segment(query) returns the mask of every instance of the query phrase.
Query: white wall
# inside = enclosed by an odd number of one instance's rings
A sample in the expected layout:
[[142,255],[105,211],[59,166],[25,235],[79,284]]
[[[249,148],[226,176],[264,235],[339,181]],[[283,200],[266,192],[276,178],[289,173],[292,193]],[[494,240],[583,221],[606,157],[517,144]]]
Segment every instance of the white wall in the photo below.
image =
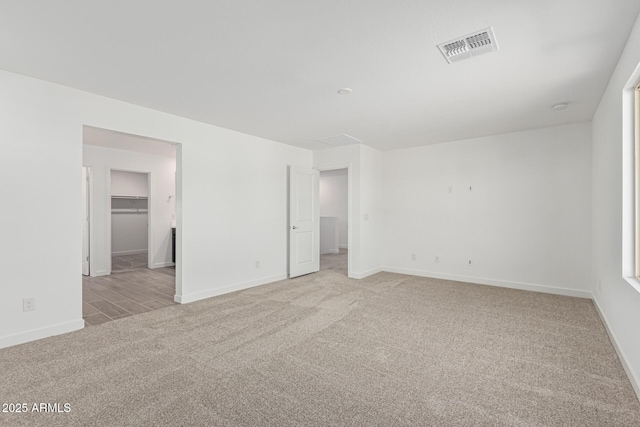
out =
[[348,176],[346,168],[333,171],[320,171],[320,216],[327,216],[338,217],[339,245],[340,248],[347,248],[348,244],[348,181]]
[[590,297],[590,205],[591,136],[589,123],[540,129],[394,151],[384,153],[384,197],[385,217],[384,260],[385,270],[465,281],[579,296]]
[[[138,254],[148,254],[148,213],[138,212],[131,212],[125,213],[120,212],[111,214],[111,256]],[[165,259],[161,265],[155,265],[157,261],[153,260],[151,266],[155,268],[173,265],[170,255],[168,260]],[[92,274],[95,276],[100,274]]]
[[339,253],[339,230],[338,217],[332,216],[320,216],[320,255],[331,253],[335,254]]
[[360,268],[368,274],[374,273],[382,270],[383,262],[381,250],[382,246],[383,226],[383,152],[363,145],[360,154],[360,198],[361,220],[360,241],[361,245],[360,258]]
[[[110,194],[149,196],[149,212],[148,217],[151,227],[150,244],[148,248],[151,260],[150,267],[157,268],[171,265],[171,220],[175,212],[175,181],[176,159],[172,157],[87,145],[83,145],[83,165],[91,166],[93,195],[92,211],[91,272],[91,276],[100,276],[110,273],[111,252],[133,252],[135,246],[139,246],[140,232],[147,234],[143,227],[138,227],[138,233],[131,234],[128,242],[113,242],[115,247],[111,247],[110,221],[112,217],[110,213],[111,205]],[[111,169],[144,172],[135,174],[114,171],[109,180]],[[146,172],[150,174],[151,184],[149,190]],[[132,220],[139,220],[143,217],[130,218]],[[111,180],[111,189],[107,188]],[[119,215],[119,220],[126,219]],[[148,247],[146,241],[143,247]]]
[[[178,154],[183,164],[177,190],[178,232],[178,260],[183,259],[176,276],[176,299],[186,302],[286,277],[287,203],[287,165],[294,164],[311,167],[313,154],[308,151],[27,77],[0,71],[0,115],[3,119],[0,128],[3,154],[0,158],[0,178],[5,182],[16,182],[15,177],[21,177],[17,185],[3,186],[1,197],[20,209],[2,210],[3,241],[11,244],[0,245],[0,265],[3,275],[0,303],[0,347],[82,328],[81,293],[81,198],[82,126],[87,125],[183,144]],[[22,298],[35,297],[36,311],[22,312]],[[261,269],[255,269],[255,260],[261,260]]]
[[[111,170],[111,195],[122,196],[135,196],[148,197],[148,178],[146,173],[132,172],[117,170]],[[130,153],[135,153],[131,151],[125,151],[115,150],[120,153],[120,157],[125,157]],[[174,167],[173,174],[175,171],[175,160],[172,158]],[[175,190],[175,184],[171,187]]]
[[[640,62],[640,19],[636,23],[593,119],[593,194],[592,199],[593,271],[594,299],[616,344],[623,363],[640,397],[640,293],[622,277],[628,273],[623,270],[623,264],[628,264],[629,256],[633,261],[633,249],[627,246],[633,242],[633,202],[627,198],[628,190],[633,191],[633,177],[628,175],[633,165],[633,129],[632,110],[628,102],[623,103],[623,89],[630,83],[640,81],[638,70]],[[631,226],[623,222],[623,218],[632,220]],[[629,82],[633,74],[635,81]],[[623,170],[628,174],[623,176]]]

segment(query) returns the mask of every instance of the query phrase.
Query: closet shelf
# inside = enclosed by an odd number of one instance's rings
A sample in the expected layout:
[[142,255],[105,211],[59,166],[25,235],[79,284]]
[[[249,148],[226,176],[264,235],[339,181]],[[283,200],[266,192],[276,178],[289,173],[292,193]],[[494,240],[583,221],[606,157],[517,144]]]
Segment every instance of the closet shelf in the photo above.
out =
[[139,200],[147,200],[148,198],[148,196],[130,196],[116,195],[112,195],[111,198],[114,199],[120,199]]
[[132,208],[134,209],[111,209],[111,213],[114,214],[131,214],[148,213],[148,209],[138,209]]

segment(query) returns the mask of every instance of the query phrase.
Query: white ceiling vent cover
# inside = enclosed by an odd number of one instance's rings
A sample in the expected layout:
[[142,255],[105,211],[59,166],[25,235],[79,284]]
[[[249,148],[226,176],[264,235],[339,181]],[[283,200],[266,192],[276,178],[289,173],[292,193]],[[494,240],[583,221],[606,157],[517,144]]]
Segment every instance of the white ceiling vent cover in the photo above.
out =
[[345,134],[338,135],[319,139],[316,141],[333,146],[341,146],[358,144],[363,142],[353,137]]
[[490,27],[438,45],[438,48],[448,62],[451,63],[470,58],[473,56],[498,50],[499,48],[492,27]]

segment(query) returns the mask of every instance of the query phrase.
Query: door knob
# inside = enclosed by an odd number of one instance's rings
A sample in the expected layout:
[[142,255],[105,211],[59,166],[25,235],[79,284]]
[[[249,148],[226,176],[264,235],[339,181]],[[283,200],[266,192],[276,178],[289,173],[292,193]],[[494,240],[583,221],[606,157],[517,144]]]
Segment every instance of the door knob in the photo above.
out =
[[296,229],[299,227],[296,226],[292,226],[292,229]]

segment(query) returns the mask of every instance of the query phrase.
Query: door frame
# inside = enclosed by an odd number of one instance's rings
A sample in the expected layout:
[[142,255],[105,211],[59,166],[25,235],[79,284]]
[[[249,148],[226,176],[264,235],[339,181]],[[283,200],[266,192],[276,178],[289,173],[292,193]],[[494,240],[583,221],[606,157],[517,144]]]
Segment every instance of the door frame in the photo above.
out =
[[147,190],[148,194],[147,201],[147,235],[147,268],[152,269],[154,262],[152,258],[153,238],[153,234],[151,229],[152,221],[152,195],[152,180],[151,171],[143,170],[138,170],[118,168],[112,168],[107,165],[106,184],[106,195],[109,199],[107,204],[109,211],[106,216],[107,220],[106,222],[107,248],[108,259],[107,266],[108,275],[112,274],[112,218],[110,210],[111,210],[111,172],[113,171],[139,173],[147,175]]
[[[86,231],[88,242],[87,252],[88,260],[88,277],[91,276],[91,268],[94,254],[93,245],[93,236],[94,232],[93,227],[94,222],[92,217],[93,211],[93,178],[92,167],[88,165],[83,165],[82,167],[85,172],[83,179],[87,181],[82,184],[86,186],[82,196],[82,202],[85,206],[86,211],[86,215],[82,222],[86,221],[88,224]],[[83,268],[81,265],[81,271]],[[84,275],[83,270],[82,273]],[[84,257],[84,250],[83,255]]]
[[352,237],[352,232],[354,221],[353,221],[352,198],[352,164],[350,163],[344,163],[320,167],[313,168],[321,172],[335,170],[347,169],[347,205],[348,210],[347,219],[347,247],[348,266],[347,275],[348,278],[353,278],[352,269],[352,255],[354,247]]

